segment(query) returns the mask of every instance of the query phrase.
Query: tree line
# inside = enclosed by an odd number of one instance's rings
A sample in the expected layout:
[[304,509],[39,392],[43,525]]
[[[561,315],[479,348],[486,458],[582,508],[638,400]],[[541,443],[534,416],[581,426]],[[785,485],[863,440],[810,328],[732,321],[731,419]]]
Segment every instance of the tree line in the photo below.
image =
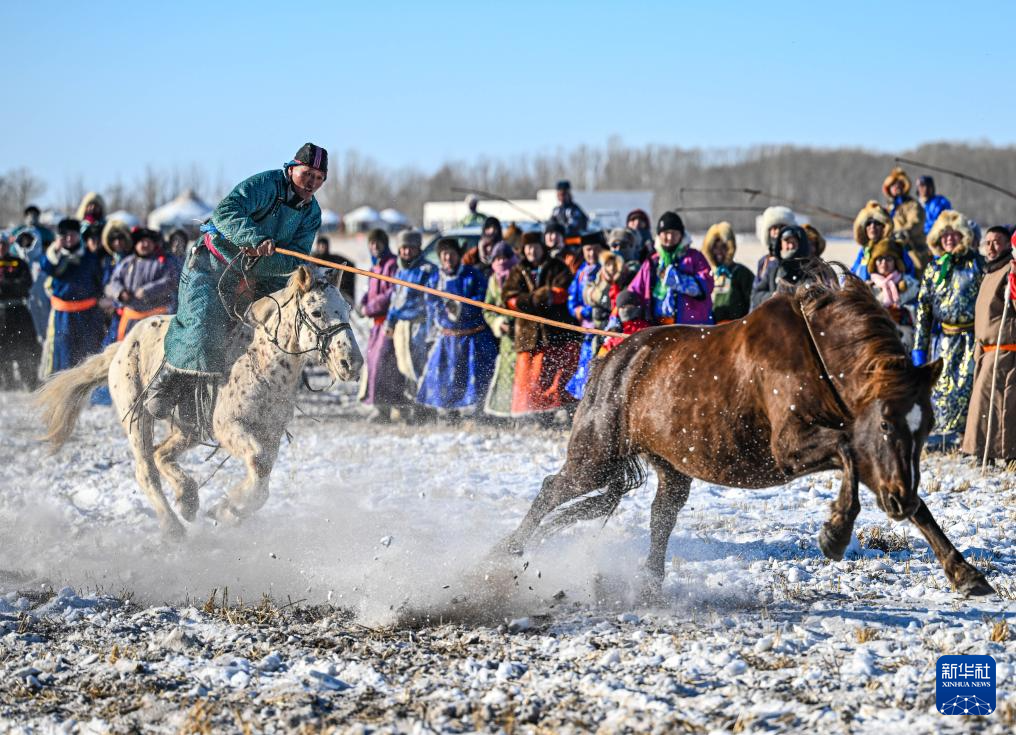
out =
[[[682,212],[689,229],[700,230],[719,220],[730,220],[738,231],[753,231],[755,214],[769,204],[797,201],[852,217],[868,199],[882,199],[881,182],[894,164],[893,154],[857,148],[816,148],[787,145],[764,145],[741,148],[706,149],[671,146],[627,146],[616,136],[602,146],[582,145],[554,152],[499,159],[481,158],[474,161],[448,161],[431,173],[410,167],[387,167],[353,149],[332,157],[328,180],[319,195],[322,205],[342,213],[366,203],[376,208],[395,207],[419,223],[424,202],[459,198],[453,188],[472,187],[511,198],[532,198],[537,189],[551,187],[559,178],[570,178],[574,189],[645,189],[654,192],[654,214],[673,208]],[[148,166],[133,183],[117,182],[103,191],[109,211],[124,209],[142,217],[186,188],[192,188],[213,205],[232,185],[211,178],[197,165],[165,171]],[[1016,188],[1016,146],[1000,147],[987,144],[927,143],[898,155],[973,175],[1006,187]],[[72,212],[87,188],[81,179],[65,183],[61,196],[44,200],[47,185],[23,167],[0,174],[0,223],[18,222],[26,202],[41,200],[65,212]],[[949,198],[957,208],[983,225],[1016,222],[1016,202],[997,192],[946,174],[934,174],[938,191]],[[827,215],[812,214],[811,221],[826,232],[849,231],[849,223]],[[694,192],[688,187],[714,189],[754,188],[780,196],[783,201],[731,191]],[[912,180],[925,171],[908,168]]]

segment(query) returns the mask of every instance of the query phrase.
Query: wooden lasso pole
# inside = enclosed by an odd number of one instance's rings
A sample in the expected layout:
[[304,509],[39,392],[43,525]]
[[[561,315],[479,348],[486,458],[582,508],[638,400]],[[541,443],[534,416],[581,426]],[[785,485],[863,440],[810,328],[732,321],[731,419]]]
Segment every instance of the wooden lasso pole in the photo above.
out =
[[324,267],[343,271],[395,284],[445,299],[453,300],[485,310],[490,311],[514,318],[536,322],[560,329],[567,330],[583,334],[589,334],[607,337],[626,337],[622,333],[603,330],[565,323],[534,315],[524,313],[413,283],[394,277],[324,260],[286,248],[276,248],[275,252]]

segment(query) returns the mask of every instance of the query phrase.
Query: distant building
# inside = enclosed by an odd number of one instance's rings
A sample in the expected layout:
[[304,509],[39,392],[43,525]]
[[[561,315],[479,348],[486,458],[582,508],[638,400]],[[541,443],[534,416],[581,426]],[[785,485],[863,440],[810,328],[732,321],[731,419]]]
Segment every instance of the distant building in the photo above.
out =
[[[589,215],[591,229],[605,229],[625,226],[625,216],[633,209],[643,209],[652,217],[653,192],[649,191],[594,191],[572,190],[573,200]],[[503,223],[518,222],[546,221],[558,203],[556,189],[540,189],[536,195],[536,199],[512,200],[512,204],[496,199],[481,199],[477,207],[478,212],[499,218]],[[454,227],[468,212],[467,206],[463,200],[426,202],[423,208],[423,227],[427,230],[446,230]]]

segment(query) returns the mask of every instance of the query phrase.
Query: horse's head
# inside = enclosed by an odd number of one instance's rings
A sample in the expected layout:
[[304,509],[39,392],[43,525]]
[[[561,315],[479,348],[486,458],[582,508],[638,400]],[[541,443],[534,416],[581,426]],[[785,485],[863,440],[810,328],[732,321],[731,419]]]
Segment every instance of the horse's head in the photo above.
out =
[[364,362],[350,326],[351,307],[342,296],[332,278],[317,274],[309,268],[301,266],[292,274],[288,287],[297,303],[296,326],[296,351],[310,353],[327,367],[333,379],[342,381],[357,380]]
[[852,446],[857,463],[860,480],[874,492],[878,505],[891,519],[899,521],[910,517],[919,507],[920,459],[925,442],[934,424],[931,392],[941,373],[942,363],[940,359],[920,367],[907,366],[905,376],[898,379],[897,388],[869,402],[859,411],[854,420]]

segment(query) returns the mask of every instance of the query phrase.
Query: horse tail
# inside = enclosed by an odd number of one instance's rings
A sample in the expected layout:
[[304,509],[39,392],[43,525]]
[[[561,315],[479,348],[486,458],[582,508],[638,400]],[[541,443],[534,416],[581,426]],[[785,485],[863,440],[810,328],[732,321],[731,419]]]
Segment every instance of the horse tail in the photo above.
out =
[[634,454],[613,460],[604,470],[605,487],[594,494],[585,496],[566,506],[555,515],[548,525],[555,530],[580,521],[603,518],[605,523],[615,511],[623,498],[627,493],[644,485],[648,477],[648,471],[646,465],[639,455]]
[[90,357],[76,367],[55,373],[37,390],[34,399],[35,404],[41,408],[47,431],[39,440],[51,442],[54,453],[66,442],[74,428],[85,401],[95,388],[107,382],[109,369],[121,343],[114,343],[98,354]]

